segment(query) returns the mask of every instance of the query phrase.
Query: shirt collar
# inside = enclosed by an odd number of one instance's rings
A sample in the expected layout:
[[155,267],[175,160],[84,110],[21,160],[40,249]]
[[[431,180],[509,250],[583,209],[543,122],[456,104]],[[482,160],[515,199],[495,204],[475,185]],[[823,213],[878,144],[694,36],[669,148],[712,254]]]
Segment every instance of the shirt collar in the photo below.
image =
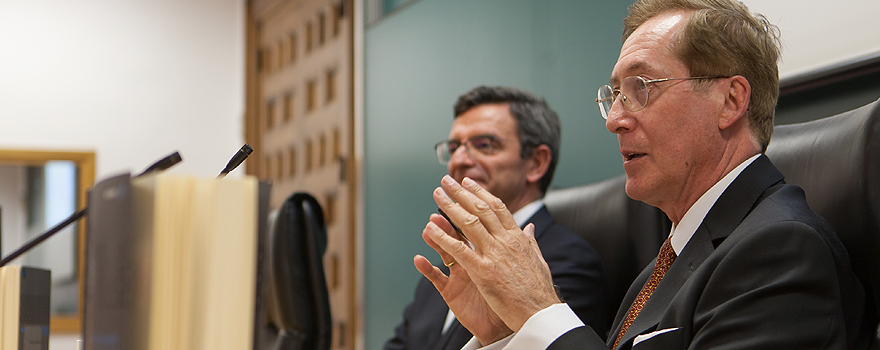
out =
[[746,160],[735,168],[714,185],[697,200],[687,211],[678,225],[673,223],[670,234],[672,247],[676,254],[679,255],[699,226],[700,226],[708,212],[714,205],[720,196],[741,172],[756,159],[761,155],[757,154]]
[[543,199],[538,199],[526,205],[514,213],[513,212],[513,217],[518,226],[523,227],[534,214],[541,209],[544,205]]

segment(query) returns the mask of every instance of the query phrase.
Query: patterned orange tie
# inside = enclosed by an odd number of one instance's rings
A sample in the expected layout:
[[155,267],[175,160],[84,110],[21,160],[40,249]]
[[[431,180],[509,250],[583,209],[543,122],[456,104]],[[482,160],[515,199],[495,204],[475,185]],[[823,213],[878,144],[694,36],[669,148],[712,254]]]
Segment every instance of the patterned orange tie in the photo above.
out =
[[662,245],[652,274],[635,299],[616,338],[614,345],[611,349],[616,349],[621,339],[638,315],[675,259],[676,255],[671,245],[669,237]]

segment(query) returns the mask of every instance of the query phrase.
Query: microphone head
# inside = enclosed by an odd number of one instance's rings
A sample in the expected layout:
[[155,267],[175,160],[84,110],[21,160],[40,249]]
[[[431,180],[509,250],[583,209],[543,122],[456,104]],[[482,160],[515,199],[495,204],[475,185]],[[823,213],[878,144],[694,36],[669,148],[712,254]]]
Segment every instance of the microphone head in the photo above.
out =
[[253,151],[252,147],[247,144],[244,144],[229,161],[226,166],[217,177],[221,178],[226,176],[230,172],[239,166]]
[[171,154],[167,156],[169,165],[159,170],[165,170],[173,166],[182,161],[182,158],[178,151],[176,151]]
[[159,171],[163,171],[177,164],[182,161],[182,158],[178,151],[176,151],[154,163],[136,177],[142,176],[148,174]]

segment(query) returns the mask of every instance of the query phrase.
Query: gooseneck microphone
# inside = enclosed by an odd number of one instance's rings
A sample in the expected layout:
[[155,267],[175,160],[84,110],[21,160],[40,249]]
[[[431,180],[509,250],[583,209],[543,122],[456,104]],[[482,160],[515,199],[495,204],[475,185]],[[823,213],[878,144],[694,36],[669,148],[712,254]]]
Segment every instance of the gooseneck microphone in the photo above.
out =
[[[87,214],[88,206],[73,214],[63,221],[44,233],[38,236],[4,258],[0,262],[0,267],[4,266],[63,229],[82,218]],[[176,151],[170,154],[153,164],[136,177],[156,172],[165,170],[173,166],[182,161],[180,153]]]
[[173,166],[182,161],[182,158],[177,150],[154,163],[142,172],[134,177],[139,177],[155,172],[163,171]]
[[221,172],[218,176],[218,178],[223,178],[230,172],[236,168],[243,163],[246,158],[254,151],[248,144],[244,144],[229,161],[226,166]]

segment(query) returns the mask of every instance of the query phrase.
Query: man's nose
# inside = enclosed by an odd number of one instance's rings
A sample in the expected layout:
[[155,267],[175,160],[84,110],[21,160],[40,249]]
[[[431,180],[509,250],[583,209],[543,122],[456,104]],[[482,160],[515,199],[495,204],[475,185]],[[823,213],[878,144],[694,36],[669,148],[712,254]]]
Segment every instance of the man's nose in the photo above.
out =
[[623,101],[618,98],[613,102],[612,107],[608,112],[608,115],[605,121],[606,127],[611,133],[618,134],[630,131],[634,128],[635,122],[631,112],[623,105]]
[[460,146],[454,152],[450,154],[450,159],[449,163],[451,168],[454,165],[468,165],[473,163],[473,159],[471,157],[468,149],[465,143]]

